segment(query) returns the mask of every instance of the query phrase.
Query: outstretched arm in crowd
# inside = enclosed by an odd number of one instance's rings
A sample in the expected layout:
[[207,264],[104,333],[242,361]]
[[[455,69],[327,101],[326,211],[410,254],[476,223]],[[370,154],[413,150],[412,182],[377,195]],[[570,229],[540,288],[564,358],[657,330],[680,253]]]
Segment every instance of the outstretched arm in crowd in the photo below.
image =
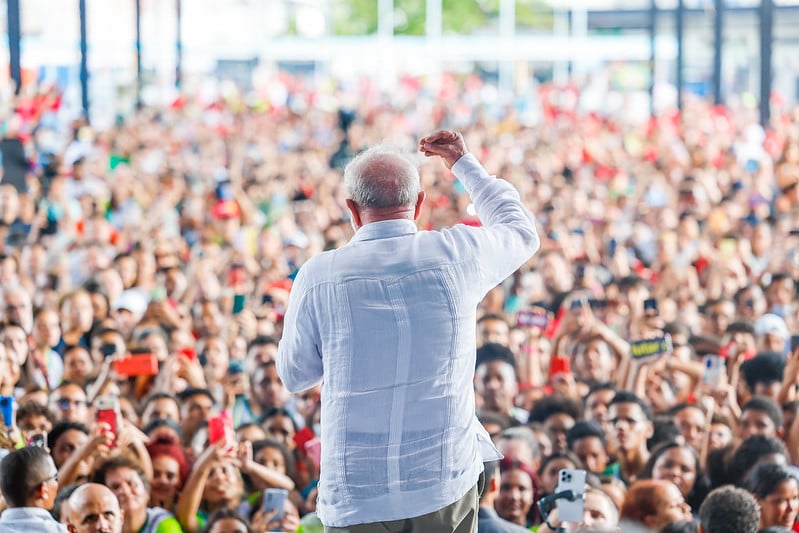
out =
[[259,478],[272,488],[282,488],[290,491],[295,489],[295,484],[291,478],[272,469],[258,463],[253,458],[252,442],[243,442],[239,444],[237,452],[237,465],[243,473],[255,478]]
[[200,525],[197,514],[202,503],[203,492],[212,468],[219,462],[232,460],[226,449],[227,443],[223,440],[206,448],[198,457],[193,469],[180,494],[176,507],[176,517],[186,533],[195,533],[199,531]]
[[113,435],[110,431],[110,427],[104,423],[99,423],[93,430],[89,438],[83,445],[76,449],[62,465],[59,471],[58,484],[59,482],[59,489],[66,487],[76,482],[80,466],[84,462],[94,457],[95,463],[99,459],[106,458],[109,456],[113,440]]

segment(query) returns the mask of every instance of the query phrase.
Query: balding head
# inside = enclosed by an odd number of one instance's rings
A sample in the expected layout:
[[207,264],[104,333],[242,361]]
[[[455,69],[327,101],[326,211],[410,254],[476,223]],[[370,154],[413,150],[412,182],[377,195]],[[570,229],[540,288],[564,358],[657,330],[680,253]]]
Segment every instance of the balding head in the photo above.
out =
[[69,513],[68,528],[71,533],[122,533],[124,520],[124,514],[119,505],[117,498],[109,488],[104,485],[93,483],[89,483],[78,487],[69,499]]
[[345,186],[348,197],[360,207],[376,209],[416,206],[420,190],[420,179],[417,169],[402,152],[379,144],[363,152],[354,158],[347,166],[344,171]]

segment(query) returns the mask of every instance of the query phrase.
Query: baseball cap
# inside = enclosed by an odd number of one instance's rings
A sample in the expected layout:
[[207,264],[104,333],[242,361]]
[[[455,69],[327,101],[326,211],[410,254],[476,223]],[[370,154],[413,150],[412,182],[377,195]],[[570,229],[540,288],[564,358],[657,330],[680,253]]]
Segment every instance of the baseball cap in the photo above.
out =
[[129,289],[122,292],[118,298],[114,302],[112,308],[114,310],[124,309],[136,314],[144,313],[147,307],[147,301],[140,291],[133,289]]
[[779,336],[784,340],[786,340],[790,337],[790,333],[784,320],[776,314],[768,313],[763,315],[755,321],[754,327],[756,336],[760,336],[768,334]]

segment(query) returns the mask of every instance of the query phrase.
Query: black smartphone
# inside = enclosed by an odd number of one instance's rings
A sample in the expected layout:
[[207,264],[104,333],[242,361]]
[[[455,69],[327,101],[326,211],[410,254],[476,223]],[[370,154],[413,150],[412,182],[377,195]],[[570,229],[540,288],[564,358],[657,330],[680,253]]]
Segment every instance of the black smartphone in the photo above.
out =
[[792,352],[797,350],[798,348],[799,350],[799,335],[792,335],[790,339],[790,348]]
[[589,303],[590,308],[595,310],[599,309],[603,309],[607,307],[607,300],[605,299],[590,299],[588,303]]
[[103,343],[101,347],[101,351],[104,358],[107,358],[112,356],[116,353],[117,349],[117,345],[114,343]]
[[644,301],[644,311],[646,315],[651,316],[658,316],[658,304],[656,298],[649,298]]

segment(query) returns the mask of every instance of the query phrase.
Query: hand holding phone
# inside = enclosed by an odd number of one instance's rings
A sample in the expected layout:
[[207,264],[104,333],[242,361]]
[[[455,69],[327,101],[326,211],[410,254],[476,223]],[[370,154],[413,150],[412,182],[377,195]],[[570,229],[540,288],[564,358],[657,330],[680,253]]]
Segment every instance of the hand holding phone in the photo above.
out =
[[653,298],[648,298],[643,302],[644,313],[646,317],[656,317],[659,315],[658,304],[657,299]]
[[550,381],[560,375],[567,374],[565,375],[571,374],[570,363],[570,359],[567,357],[552,355],[549,361],[549,375]]
[[188,360],[192,361],[196,359],[197,357],[196,351],[194,348],[190,347],[184,347],[186,348],[182,348],[178,351],[179,355],[186,357]]
[[288,497],[288,491],[285,489],[267,488],[263,494],[263,503],[262,508],[265,515],[269,514],[276,510],[276,514],[272,517],[270,521],[280,521],[283,517],[285,503]]
[[131,377],[143,375],[158,375],[158,362],[156,354],[133,354],[119,360],[114,361],[114,370],[118,376]]
[[108,358],[112,356],[116,353],[117,349],[117,345],[114,343],[103,343],[101,347],[101,351],[104,359]]
[[726,373],[726,364],[725,359],[717,355],[708,355],[704,357],[704,371],[702,380],[703,384],[708,385],[712,390],[716,390],[721,386],[723,377]]
[[95,399],[96,419],[97,424],[105,424],[108,428],[103,430],[113,435],[112,448],[117,445],[118,426],[117,424],[119,408],[118,399],[112,396],[102,396]]
[[562,469],[559,473],[556,493],[567,491],[572,491],[574,499],[563,498],[557,499],[558,518],[563,522],[568,522],[577,523],[582,522],[583,518],[586,472],[585,470],[575,469]]
[[220,442],[225,445],[229,445],[233,444],[235,434],[233,430],[231,418],[227,411],[223,411],[218,415],[208,418],[208,435],[209,443],[213,445]]
[[46,435],[42,433],[37,433],[30,436],[26,441],[26,445],[30,447],[37,447],[46,448]]

